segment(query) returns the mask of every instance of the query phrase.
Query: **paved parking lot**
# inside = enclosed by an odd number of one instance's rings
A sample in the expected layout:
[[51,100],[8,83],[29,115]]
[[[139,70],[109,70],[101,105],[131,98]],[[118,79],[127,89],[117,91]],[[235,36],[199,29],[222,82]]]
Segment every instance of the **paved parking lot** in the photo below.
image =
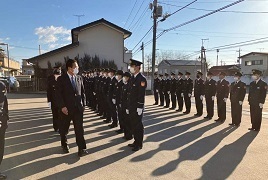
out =
[[9,179],[114,179],[209,179],[267,179],[268,175],[268,102],[265,106],[262,130],[258,133],[246,130],[250,127],[249,110],[248,104],[244,101],[243,119],[240,128],[229,127],[230,117],[230,109],[228,101],[227,121],[223,124],[216,123],[212,120],[205,120],[201,117],[197,118],[192,115],[196,113],[193,103],[191,114],[187,115],[153,105],[153,96],[146,96],[146,108],[144,116],[145,132],[145,139],[144,148],[137,152],[133,153],[121,136],[116,134],[114,129],[110,129],[92,111],[86,110],[84,119],[85,137],[90,155],[81,158],[77,157],[77,148],[72,126],[68,137],[71,150],[70,154],[63,154],[60,147],[60,138],[58,134],[53,132],[51,114],[46,102],[46,96],[42,94],[9,94],[10,122],[6,137],[6,147],[5,156],[0,170],[8,175]]

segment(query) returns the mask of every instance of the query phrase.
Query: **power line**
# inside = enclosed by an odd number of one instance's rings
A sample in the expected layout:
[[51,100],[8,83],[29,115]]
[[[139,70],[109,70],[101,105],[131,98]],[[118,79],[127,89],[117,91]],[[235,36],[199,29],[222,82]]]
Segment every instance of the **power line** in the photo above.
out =
[[141,9],[142,5],[144,4],[145,0],[143,0],[140,6],[133,19],[130,24],[128,29],[130,29],[131,24],[133,23],[136,18],[136,17]]
[[135,7],[137,2],[137,0],[136,0],[134,4],[128,17],[124,25],[124,29],[126,25]]
[[[240,13],[244,14],[242,13],[247,14],[267,14],[268,12],[266,11],[221,11],[219,12],[232,13]],[[186,9],[197,10],[202,11],[213,12],[214,10],[207,9],[197,8],[186,7]],[[162,2],[161,4],[163,4],[176,7],[182,7],[184,6],[180,6],[167,3]]]

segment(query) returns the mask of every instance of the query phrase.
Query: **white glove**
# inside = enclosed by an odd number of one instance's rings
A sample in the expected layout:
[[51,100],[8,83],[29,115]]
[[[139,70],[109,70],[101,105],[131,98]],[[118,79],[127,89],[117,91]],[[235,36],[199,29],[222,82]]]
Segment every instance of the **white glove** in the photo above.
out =
[[170,91],[166,92],[169,94],[170,94]]
[[215,96],[212,96],[212,101],[216,100],[215,99]]
[[51,102],[48,102],[48,106],[51,110]]
[[142,114],[143,109],[141,108],[137,108],[137,112],[139,116]]
[[263,104],[261,103],[259,103],[259,107],[262,109],[263,108]]
[[113,104],[116,104],[116,99],[112,99]]
[[160,91],[156,90],[157,93]]
[[185,94],[181,93],[181,97],[184,97],[184,95]]
[[120,109],[121,108],[121,104],[119,104]]
[[127,108],[126,110],[126,114],[129,114],[129,110]]
[[239,101],[239,105],[242,105],[243,103],[243,101]]
[[191,97],[192,96],[189,92],[188,96]]
[[203,95],[201,95],[200,98],[201,102],[203,99]]
[[227,98],[222,99],[225,101],[223,102],[227,102]]
[[93,91],[93,95],[96,95],[95,91],[94,93]]
[[0,129],[2,126],[2,122],[0,120]]

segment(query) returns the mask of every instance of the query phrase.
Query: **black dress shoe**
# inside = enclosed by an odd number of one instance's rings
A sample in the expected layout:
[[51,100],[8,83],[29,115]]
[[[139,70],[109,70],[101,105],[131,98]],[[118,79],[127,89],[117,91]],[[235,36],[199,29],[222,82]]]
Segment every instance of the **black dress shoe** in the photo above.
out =
[[84,150],[79,150],[78,152],[78,156],[81,157],[85,156],[89,154],[87,150],[83,149]]
[[164,106],[164,108],[169,108],[169,106]]
[[218,122],[222,120],[220,119],[218,119],[213,121]]
[[0,174],[0,180],[8,179],[7,178],[7,176],[1,173]]
[[133,139],[133,137],[123,137],[124,139],[128,141]]
[[118,126],[117,124],[110,124],[109,126],[110,128],[114,128]]
[[178,109],[175,111],[180,112],[183,110]]
[[234,123],[229,123],[230,126],[235,125]]
[[155,102],[153,105],[157,105],[159,104]]
[[120,130],[115,131],[116,133],[120,134],[124,132],[122,129],[118,129]]
[[157,105],[160,106],[165,106],[163,104],[159,104],[161,105]]
[[168,109],[173,110],[176,108],[172,107]]
[[256,129],[252,128],[248,128],[248,130],[250,130],[254,131]]
[[191,112],[186,111],[182,113],[186,114],[189,114]]
[[194,116],[199,117],[203,115],[198,114],[194,114]]
[[139,146],[135,146],[132,150],[133,151],[138,151],[143,148]]
[[241,125],[239,124],[233,124],[237,127],[239,127]]
[[62,149],[64,153],[69,153],[69,147],[67,146],[62,146]]
[[129,147],[133,147],[134,149],[135,145],[133,142],[132,144],[128,144]]
[[104,116],[99,117],[102,119],[106,119],[106,117]]
[[261,130],[259,129],[254,129],[254,131],[258,131],[257,132]]
[[205,115],[204,119],[208,119],[210,117],[206,116]]

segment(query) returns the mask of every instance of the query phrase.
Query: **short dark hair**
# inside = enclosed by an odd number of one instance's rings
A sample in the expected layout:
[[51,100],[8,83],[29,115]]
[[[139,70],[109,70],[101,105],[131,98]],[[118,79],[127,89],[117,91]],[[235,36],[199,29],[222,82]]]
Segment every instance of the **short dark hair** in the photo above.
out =
[[68,70],[68,67],[72,68],[74,63],[77,63],[77,61],[73,59],[69,59],[68,61],[67,59],[66,66],[66,70]]

